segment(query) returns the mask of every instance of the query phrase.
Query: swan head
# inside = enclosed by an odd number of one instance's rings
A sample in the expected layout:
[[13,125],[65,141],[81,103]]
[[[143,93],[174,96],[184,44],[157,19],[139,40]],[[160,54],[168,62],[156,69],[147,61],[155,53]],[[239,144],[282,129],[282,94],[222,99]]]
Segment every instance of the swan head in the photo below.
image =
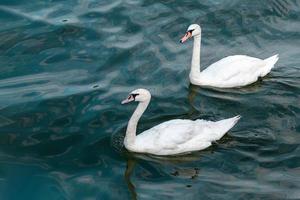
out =
[[197,24],[191,24],[188,28],[185,34],[180,41],[180,43],[183,43],[189,39],[195,36],[197,36],[201,34],[201,27]]
[[151,95],[149,91],[145,89],[137,89],[129,93],[129,95],[126,99],[121,102],[121,104],[124,104],[132,102],[132,101],[143,102],[149,101],[151,99]]

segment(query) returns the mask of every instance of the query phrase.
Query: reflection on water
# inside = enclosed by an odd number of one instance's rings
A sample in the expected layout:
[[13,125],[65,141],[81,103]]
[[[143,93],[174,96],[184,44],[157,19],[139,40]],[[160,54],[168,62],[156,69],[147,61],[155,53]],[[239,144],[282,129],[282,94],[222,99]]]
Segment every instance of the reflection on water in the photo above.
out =
[[[300,133],[299,105],[300,73],[300,53],[299,2],[291,0],[241,1],[235,0],[215,1],[209,0],[201,1],[114,1],[74,0],[46,1],[1,0],[0,5],[0,147],[0,199],[183,199],[299,199]],[[223,138],[207,150],[177,157],[159,157],[129,153],[122,146],[127,123],[136,105],[121,106],[120,102],[128,92],[141,87],[149,89],[154,96],[138,127],[138,133],[165,121],[178,118],[218,120],[241,114],[243,119]],[[190,23],[200,23],[202,28],[201,70],[227,55],[244,54],[261,58],[266,58],[277,53],[281,56],[277,65],[267,77],[247,87],[231,89],[202,88],[188,84],[188,77],[192,48],[192,42],[181,45],[178,41]]]
[[[126,170],[124,176],[126,183],[127,181],[128,188],[131,194],[132,199],[137,199],[138,195],[136,192],[136,187],[132,181],[131,180],[131,176],[134,171],[134,167],[135,167],[137,161],[133,159],[129,159],[128,161],[127,159],[127,165]],[[174,166],[174,170],[169,174],[173,176],[186,179],[195,179],[197,178],[199,173],[199,169],[197,168],[180,168],[175,165]],[[177,165],[179,163],[185,162],[188,160],[187,159],[182,157],[180,158],[177,157],[176,160]],[[166,161],[172,161],[172,163],[175,164],[174,159],[170,159],[166,158],[165,157]],[[188,188],[193,187],[189,184],[185,186]],[[165,162],[161,162],[162,165]]]
[[[199,174],[201,173],[201,169],[197,165],[193,164],[198,161],[203,157],[209,156],[209,154],[213,154],[215,150],[217,145],[214,145],[203,151],[201,151],[183,155],[171,156],[159,156],[147,154],[148,155],[129,152],[126,151],[127,163],[126,169],[124,175],[125,180],[127,184],[129,192],[130,192],[132,199],[138,199],[144,195],[140,192],[143,188],[151,185],[151,180],[158,174],[167,177],[171,179],[175,178],[183,180],[187,180],[190,182],[181,185],[186,189],[193,187],[199,179]],[[146,180],[142,183],[135,183],[137,176]],[[159,187],[160,183],[158,182],[154,187]],[[149,193],[149,197],[151,197],[151,193]]]
[[126,183],[127,181],[128,188],[131,194],[132,198],[132,199],[136,200],[137,199],[137,195],[136,193],[134,184],[132,183],[130,177],[134,169],[134,167],[136,163],[136,161],[131,159],[127,161],[127,165],[126,170],[124,175],[125,179]]

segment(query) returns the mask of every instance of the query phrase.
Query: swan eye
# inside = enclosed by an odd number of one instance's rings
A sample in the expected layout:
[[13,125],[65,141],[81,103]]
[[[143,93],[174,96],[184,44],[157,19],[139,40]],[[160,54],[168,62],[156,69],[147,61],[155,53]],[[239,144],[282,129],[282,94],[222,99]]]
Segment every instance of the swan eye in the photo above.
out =
[[188,32],[192,34],[192,32],[195,30],[193,29],[188,31]]
[[131,94],[134,99],[136,98],[136,96],[140,95],[136,93],[137,94]]
[[130,94],[127,99],[130,100],[132,97],[135,101],[136,96],[140,95],[136,93],[132,94]]

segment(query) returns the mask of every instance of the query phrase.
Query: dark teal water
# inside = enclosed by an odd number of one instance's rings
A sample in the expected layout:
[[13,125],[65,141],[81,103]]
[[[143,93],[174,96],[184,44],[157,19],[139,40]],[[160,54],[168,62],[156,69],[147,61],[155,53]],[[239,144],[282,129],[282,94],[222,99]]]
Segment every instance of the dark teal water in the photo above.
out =
[[[300,199],[300,33],[300,2],[291,0],[244,0],[163,1],[133,0],[124,1],[92,0],[46,0],[42,1],[22,0],[0,0],[0,189],[0,199],[6,200],[27,199],[33,200],[76,199],[265,199]],[[206,150],[186,156],[166,158],[157,158],[129,153],[121,145],[128,120],[136,105],[121,106],[120,102],[132,90],[139,87],[148,88],[153,94],[152,102],[140,122],[139,132],[167,120],[179,118],[218,120],[240,114],[244,117],[223,139]],[[263,59],[279,52],[280,59],[270,74],[261,81],[240,89],[205,89],[189,85],[188,76],[193,42],[182,45],[178,42],[190,23],[199,23],[202,27],[202,47],[201,56],[203,68],[224,57],[234,54],[245,54]]]

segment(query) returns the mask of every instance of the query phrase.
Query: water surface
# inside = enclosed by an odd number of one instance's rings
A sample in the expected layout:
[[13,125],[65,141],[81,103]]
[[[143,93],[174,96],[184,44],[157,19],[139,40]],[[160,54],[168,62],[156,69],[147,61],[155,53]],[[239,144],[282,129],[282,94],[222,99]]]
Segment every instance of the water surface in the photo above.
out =
[[[176,1],[117,0],[113,1],[79,0],[46,0],[42,1],[22,0],[0,0],[0,7],[0,159],[0,198],[5,200],[26,199],[36,200],[71,199],[265,199],[300,199],[300,102],[300,3],[295,0],[270,0]],[[129,153],[121,146],[128,120],[136,105],[121,106],[120,101],[132,90],[139,87],[148,88],[153,95],[152,102],[140,121],[139,132],[167,120],[178,118],[218,120],[239,114],[244,117],[225,137],[206,150],[182,157],[159,158]],[[188,76],[193,42],[182,45],[178,41],[190,23],[199,23],[202,27],[202,40],[201,61],[202,69],[223,57],[235,54],[245,54],[256,57],[265,58],[278,53],[280,58],[276,66],[268,76],[254,84],[240,89],[206,89],[189,85]]]

